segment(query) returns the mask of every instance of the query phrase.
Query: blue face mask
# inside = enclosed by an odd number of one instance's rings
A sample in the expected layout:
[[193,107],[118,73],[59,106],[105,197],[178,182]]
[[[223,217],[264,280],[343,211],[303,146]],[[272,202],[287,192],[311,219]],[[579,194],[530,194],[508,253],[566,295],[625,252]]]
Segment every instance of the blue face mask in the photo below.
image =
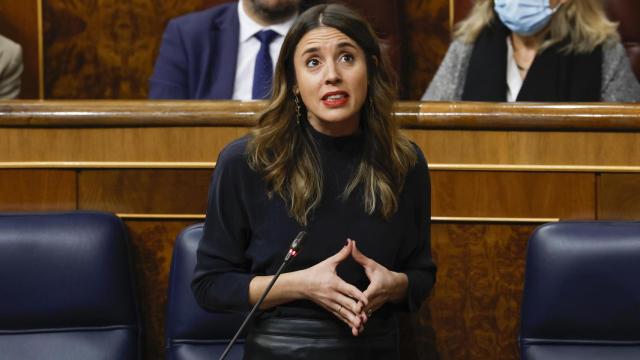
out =
[[515,33],[526,36],[534,35],[548,24],[552,16],[559,7],[552,9],[548,0],[494,0],[494,9],[504,24]]

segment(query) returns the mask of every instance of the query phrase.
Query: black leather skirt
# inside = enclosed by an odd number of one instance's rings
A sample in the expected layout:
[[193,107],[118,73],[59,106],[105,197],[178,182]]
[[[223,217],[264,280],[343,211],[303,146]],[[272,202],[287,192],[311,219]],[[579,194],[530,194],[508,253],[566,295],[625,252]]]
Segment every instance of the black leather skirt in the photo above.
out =
[[399,359],[399,350],[398,327],[396,318],[392,317],[384,319],[371,318],[365,326],[365,330],[357,337],[353,336],[349,327],[338,320],[294,317],[272,317],[255,321],[246,338],[244,360],[300,359],[313,360],[317,359],[328,360],[392,360]]

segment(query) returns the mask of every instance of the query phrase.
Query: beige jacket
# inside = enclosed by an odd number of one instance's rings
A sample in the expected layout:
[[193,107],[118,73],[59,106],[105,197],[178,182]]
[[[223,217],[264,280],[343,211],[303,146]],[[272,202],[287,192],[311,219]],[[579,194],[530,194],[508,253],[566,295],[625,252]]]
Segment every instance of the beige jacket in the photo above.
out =
[[15,98],[19,95],[21,87],[21,75],[23,71],[22,56],[22,49],[20,45],[0,35],[0,99],[8,99]]

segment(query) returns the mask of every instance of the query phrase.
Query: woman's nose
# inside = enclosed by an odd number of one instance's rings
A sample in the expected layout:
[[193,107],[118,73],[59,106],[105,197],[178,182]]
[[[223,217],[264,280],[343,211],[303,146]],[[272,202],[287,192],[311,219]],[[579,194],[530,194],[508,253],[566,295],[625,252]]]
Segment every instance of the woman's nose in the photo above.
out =
[[328,84],[332,84],[339,83],[341,80],[341,75],[336,63],[328,63],[326,67],[325,68],[325,83]]

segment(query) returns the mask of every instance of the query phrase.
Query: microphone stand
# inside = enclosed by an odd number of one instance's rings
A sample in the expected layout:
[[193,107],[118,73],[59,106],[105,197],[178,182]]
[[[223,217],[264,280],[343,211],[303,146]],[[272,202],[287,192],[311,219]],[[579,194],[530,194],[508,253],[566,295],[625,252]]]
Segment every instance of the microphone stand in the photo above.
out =
[[230,351],[243,329],[244,329],[255,312],[263,302],[267,295],[286,266],[299,252],[302,246],[302,243],[307,233],[301,230],[293,241],[281,265],[269,283],[267,287],[259,299],[249,313],[222,354],[219,358],[219,360],[224,360]]

